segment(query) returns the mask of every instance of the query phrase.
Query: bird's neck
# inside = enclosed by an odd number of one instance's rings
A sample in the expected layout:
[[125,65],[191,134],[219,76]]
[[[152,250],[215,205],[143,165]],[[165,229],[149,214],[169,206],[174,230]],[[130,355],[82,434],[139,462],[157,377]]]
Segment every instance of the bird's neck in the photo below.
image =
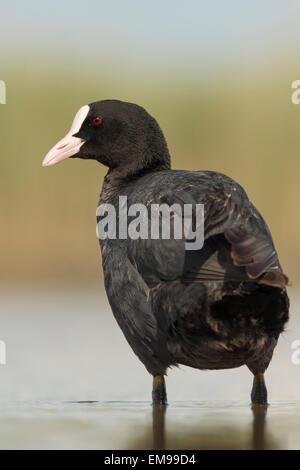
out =
[[147,167],[139,167],[135,164],[124,167],[109,169],[104,179],[100,199],[101,203],[106,203],[112,201],[116,197],[124,192],[124,195],[127,187],[135,181],[144,176],[151,173],[156,173],[160,171],[168,170],[171,168],[170,163],[170,157],[168,152],[163,160]]
[[161,132],[157,133],[153,135],[149,134],[149,139],[144,146],[140,146],[138,154],[135,154],[134,149],[127,148],[127,153],[121,161],[120,165],[109,169],[105,177],[100,198],[101,202],[108,202],[114,199],[118,195],[125,191],[127,186],[142,177],[150,173],[156,173],[160,171],[169,170],[171,167],[170,155],[165,138]]

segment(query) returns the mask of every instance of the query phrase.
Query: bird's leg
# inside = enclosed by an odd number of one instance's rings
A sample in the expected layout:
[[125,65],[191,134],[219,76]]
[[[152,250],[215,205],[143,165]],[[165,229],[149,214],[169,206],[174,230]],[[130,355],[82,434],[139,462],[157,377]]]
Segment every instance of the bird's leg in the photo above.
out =
[[256,373],[254,376],[253,385],[251,393],[251,398],[252,404],[253,406],[260,405],[266,406],[268,405],[267,398],[267,390],[264,379],[264,374],[262,373]]
[[153,378],[153,386],[152,395],[153,405],[166,405],[167,403],[167,398],[165,382],[164,377],[163,375],[155,375]]

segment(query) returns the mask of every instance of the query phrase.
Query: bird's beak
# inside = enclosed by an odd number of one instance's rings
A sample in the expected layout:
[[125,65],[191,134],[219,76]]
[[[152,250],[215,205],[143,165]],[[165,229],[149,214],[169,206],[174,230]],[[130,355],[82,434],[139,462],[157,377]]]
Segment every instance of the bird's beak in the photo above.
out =
[[78,153],[81,147],[85,142],[85,140],[74,136],[80,129],[90,109],[87,104],[79,109],[75,117],[70,130],[66,136],[61,140],[48,152],[42,163],[42,167],[54,165],[63,160]]

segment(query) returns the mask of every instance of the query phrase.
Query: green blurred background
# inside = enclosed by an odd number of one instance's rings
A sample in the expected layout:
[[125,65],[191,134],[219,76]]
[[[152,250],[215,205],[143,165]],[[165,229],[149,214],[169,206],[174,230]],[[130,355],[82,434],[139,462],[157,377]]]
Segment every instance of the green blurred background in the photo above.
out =
[[134,1],[75,1],[29,2],[14,1],[1,5],[1,58],[0,79],[7,83],[7,104],[0,105],[1,243],[0,277],[2,285],[86,285],[101,284],[102,271],[95,229],[95,211],[102,182],[106,169],[92,161],[70,160],[52,168],[42,168],[41,163],[45,154],[67,131],[77,110],[83,105],[99,99],[114,98],[137,103],[144,107],[157,119],[167,138],[174,168],[218,170],[234,178],[243,186],[270,226],[283,268],[295,284],[299,278],[300,253],[298,249],[300,226],[298,206],[300,158],[300,107],[291,103],[291,82],[300,78],[299,45],[300,34],[298,24],[300,3],[296,1],[187,1],[142,2]]

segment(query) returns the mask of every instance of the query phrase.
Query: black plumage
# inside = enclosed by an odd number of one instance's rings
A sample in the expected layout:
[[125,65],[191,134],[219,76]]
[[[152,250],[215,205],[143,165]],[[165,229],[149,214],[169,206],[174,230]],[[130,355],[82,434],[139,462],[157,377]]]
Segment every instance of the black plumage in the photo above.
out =
[[[94,159],[109,167],[100,196],[100,203],[109,203],[118,208],[119,196],[127,196],[128,206],[138,203],[143,204],[150,210],[151,204],[204,204],[205,243],[201,250],[186,251],[184,239],[106,239],[101,242],[105,288],[114,315],[132,349],[154,377],[163,376],[171,365],[183,364],[200,369],[220,369],[236,367],[246,364],[255,376],[252,401],[266,403],[266,393],[262,376],[268,366],[278,339],[288,319],[289,302],[286,290],[288,279],[282,271],[269,229],[241,186],[226,175],[210,171],[183,171],[170,169],[170,157],[165,139],[156,121],[142,107],[114,100],[106,100],[90,104],[79,129],[73,136],[82,143],[78,152],[67,156]],[[159,381],[154,390],[154,401],[165,401],[164,382]],[[101,117],[101,125],[96,125],[95,117]]]

